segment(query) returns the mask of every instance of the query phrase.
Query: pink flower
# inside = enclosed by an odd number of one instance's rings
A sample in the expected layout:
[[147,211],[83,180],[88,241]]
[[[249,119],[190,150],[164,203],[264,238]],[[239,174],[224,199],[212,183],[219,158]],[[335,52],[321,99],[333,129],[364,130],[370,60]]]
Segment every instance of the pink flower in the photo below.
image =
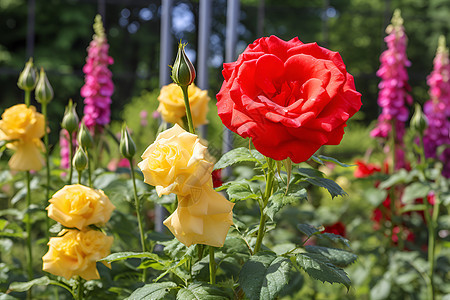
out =
[[81,89],[80,93],[84,100],[84,124],[93,132],[93,128],[97,126],[102,127],[110,122],[110,112],[111,96],[114,91],[114,85],[111,78],[112,74],[108,67],[109,65],[113,64],[113,60],[108,54],[109,45],[108,45],[100,15],[96,15],[94,27],[95,32],[94,37],[87,50],[88,54],[83,71],[85,74],[85,83]]
[[[396,169],[402,168],[406,165],[404,160],[403,149],[403,138],[405,131],[405,123],[409,117],[409,111],[406,105],[412,105],[412,97],[407,93],[410,89],[408,82],[408,75],[406,70],[411,64],[406,55],[407,39],[403,25],[403,20],[400,15],[400,11],[396,10],[392,19],[392,24],[385,30],[388,34],[385,39],[388,49],[382,53],[380,59],[381,65],[377,73],[381,80],[379,87],[380,90],[378,98],[378,103],[382,110],[376,128],[371,132],[371,136],[386,139],[389,137],[389,133],[394,129],[396,144]],[[392,128],[393,124],[396,128]]]
[[449,51],[445,44],[445,38],[441,37],[439,41],[439,45],[436,56],[434,60],[434,68],[432,72],[428,77],[427,82],[430,88],[429,93],[431,99],[426,102],[424,106],[424,111],[429,123],[424,135],[424,144],[426,157],[438,159],[444,163],[443,172],[444,177],[450,178],[450,147],[447,147],[439,156],[436,149],[442,145],[450,145],[450,74]]

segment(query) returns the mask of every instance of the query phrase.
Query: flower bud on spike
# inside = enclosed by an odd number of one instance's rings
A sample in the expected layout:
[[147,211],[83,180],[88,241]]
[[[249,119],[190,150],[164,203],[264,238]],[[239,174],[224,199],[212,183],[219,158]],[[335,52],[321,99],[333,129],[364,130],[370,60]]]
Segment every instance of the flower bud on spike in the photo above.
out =
[[82,147],[78,147],[78,148],[73,158],[73,160],[72,162],[73,166],[79,173],[84,170],[87,166],[88,162],[88,158]]
[[415,105],[415,111],[411,119],[410,126],[415,130],[421,135],[423,135],[423,133],[427,127],[428,125],[428,121],[426,117],[423,113],[419,104],[417,102]]
[[85,149],[89,149],[93,146],[94,142],[93,138],[90,132],[83,122],[80,127],[79,130],[77,138],[79,145],[83,147]]
[[41,68],[38,82],[37,83],[35,93],[35,97],[38,102],[42,104],[46,104],[50,102],[53,98],[54,94],[53,90],[50,84],[43,68]]
[[73,104],[71,99],[70,98],[68,106],[66,107],[64,116],[61,124],[62,128],[66,129],[68,132],[71,137],[72,133],[78,129],[79,119],[75,110],[75,106]]
[[121,134],[120,147],[119,145],[120,152],[124,157],[128,159],[132,159],[136,152],[136,148],[135,144],[130,135],[126,126],[124,125],[122,128]]
[[184,48],[187,45],[180,42],[178,48],[178,52],[174,64],[172,68],[172,79],[177,85],[182,86],[189,86],[194,80],[196,75],[195,70],[193,65],[185,53]]
[[35,87],[37,83],[37,75],[36,71],[33,66],[33,58],[30,58],[26,64],[25,67],[21,73],[18,80],[17,84],[20,89],[27,91],[32,91]]

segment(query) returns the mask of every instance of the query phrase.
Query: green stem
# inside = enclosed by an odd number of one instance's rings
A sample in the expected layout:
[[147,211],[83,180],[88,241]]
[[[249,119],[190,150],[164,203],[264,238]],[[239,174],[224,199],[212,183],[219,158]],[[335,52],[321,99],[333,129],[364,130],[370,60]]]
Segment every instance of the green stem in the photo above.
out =
[[188,86],[180,86],[183,92],[184,99],[186,111],[186,116],[188,124],[189,132],[193,134],[195,134],[195,130],[193,124],[192,116],[191,113],[189,100],[188,93]]
[[69,133],[69,147],[70,155],[69,168],[69,172],[68,185],[71,185],[72,183],[73,170],[73,166],[72,162],[74,153],[73,152],[73,142],[72,135],[73,134]]
[[274,181],[273,159],[269,158],[266,158],[268,165],[268,171],[266,175],[266,184],[264,196],[262,204],[260,201],[260,214],[261,212],[260,220],[255,247],[253,254],[255,254],[260,250],[265,232],[265,227],[266,217],[264,213],[264,209],[267,205],[269,199],[272,194],[273,183]]
[[215,259],[214,254],[214,250],[215,250],[213,246],[209,246],[209,262],[210,280],[210,284],[213,285],[215,284],[216,270]]
[[82,300],[83,298],[83,279],[80,277],[78,277],[77,284],[77,300]]
[[[436,199],[434,206],[431,206],[429,202],[425,198],[427,208],[425,214],[429,234],[428,235],[428,255],[429,271],[428,275],[430,280],[428,287],[429,300],[435,300],[434,275],[435,263],[436,241],[436,230],[437,220],[439,213],[440,203],[439,199],[439,195],[436,195],[435,199]],[[432,214],[430,218],[429,214],[430,210],[432,210]]]
[[27,90],[25,90],[25,96],[24,100],[27,107],[31,106],[30,105],[30,99],[31,91]]
[[91,165],[92,156],[88,150],[89,149],[85,149],[86,152],[88,157],[88,181],[89,187],[93,188],[92,177],[92,163]]
[[[46,175],[46,192],[45,201],[47,202],[50,198],[50,169],[49,148],[49,140],[47,128],[48,124],[47,107],[47,103],[42,103],[42,114],[44,115],[45,125],[44,137],[45,153]],[[49,217],[45,218],[46,222],[46,233],[48,239],[49,237],[50,221]],[[46,204],[46,202],[44,206],[48,206]]]
[[80,171],[82,170],[78,171],[78,184],[80,184],[81,186],[82,182],[82,171]]
[[[130,157],[129,161],[130,165],[130,170],[132,178],[134,194],[136,210],[137,217],[139,230],[140,234],[140,238],[142,250],[144,252],[146,252],[145,242],[144,231],[142,222],[141,218],[140,205],[140,201],[137,193],[137,189],[135,181],[135,176],[134,172],[132,159]],[[143,272],[142,281],[145,282],[146,280],[146,270],[144,267]]]
[[[26,244],[27,242],[28,262],[27,267],[28,279],[30,282],[33,278],[33,274],[32,249],[31,230],[32,228],[30,208],[31,202],[31,186],[30,184],[31,180],[30,171],[26,171],[26,186],[27,190],[26,199],[26,211],[27,209],[26,225],[27,239]],[[31,288],[30,288],[27,295],[28,299],[32,299],[32,295]]]

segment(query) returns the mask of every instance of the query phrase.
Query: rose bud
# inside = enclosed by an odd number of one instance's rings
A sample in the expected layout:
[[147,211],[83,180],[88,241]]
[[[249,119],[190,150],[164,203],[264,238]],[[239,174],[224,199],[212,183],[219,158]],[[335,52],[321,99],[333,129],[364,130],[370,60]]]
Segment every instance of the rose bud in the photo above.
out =
[[428,121],[426,117],[423,113],[419,104],[417,102],[415,106],[415,111],[411,119],[410,125],[412,129],[416,130],[420,135],[423,135],[424,130],[428,127]]
[[178,48],[178,52],[174,64],[172,68],[172,79],[177,85],[182,86],[188,86],[194,81],[196,74],[195,70],[193,65],[187,56],[184,50],[185,45],[180,42]]
[[72,162],[75,169],[79,172],[84,171],[82,170],[86,169],[88,161],[88,158],[82,147],[78,147],[78,148],[73,158],[73,160]]
[[53,98],[54,94],[53,90],[50,84],[43,68],[41,68],[38,82],[37,83],[35,93],[36,100],[40,103],[45,104],[49,103]]
[[121,134],[121,138],[119,148],[120,152],[124,157],[128,159],[132,159],[136,152],[136,146],[128,131],[127,127],[124,125],[122,128]]
[[66,129],[71,137],[72,133],[78,129],[79,119],[76,112],[75,107],[73,104],[71,99],[70,98],[68,106],[66,107],[64,116],[61,124],[62,128]]
[[27,91],[31,91],[35,88],[37,81],[37,76],[36,71],[33,66],[33,58],[30,58],[26,64],[25,67],[21,73],[18,80],[17,84],[20,89]]
[[85,149],[88,149],[92,147],[94,143],[94,142],[93,138],[90,132],[87,128],[83,121],[79,129],[79,130],[77,138],[79,145]]

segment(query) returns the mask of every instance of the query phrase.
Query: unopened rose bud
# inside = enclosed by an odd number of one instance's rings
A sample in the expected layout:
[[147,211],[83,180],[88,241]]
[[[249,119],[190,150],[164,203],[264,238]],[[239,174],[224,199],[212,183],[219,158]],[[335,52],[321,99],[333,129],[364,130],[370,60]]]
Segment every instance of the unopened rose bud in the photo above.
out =
[[62,128],[66,129],[68,132],[70,136],[78,129],[79,119],[76,112],[75,107],[72,102],[72,100],[70,100],[68,106],[66,107],[64,116],[61,124]]
[[180,42],[178,48],[178,52],[174,64],[172,68],[172,78],[175,83],[180,86],[187,86],[191,84],[194,80],[196,75],[195,70],[193,65],[187,56],[184,50],[185,45]]
[[18,80],[17,84],[20,89],[27,91],[31,91],[36,87],[37,81],[37,75],[36,71],[33,66],[33,58],[30,58],[26,64],[25,67],[21,73]]
[[35,97],[38,102],[42,104],[46,104],[50,102],[53,98],[54,94],[53,90],[50,84],[43,68],[41,68],[38,82],[37,83],[35,93]]
[[426,117],[423,113],[419,104],[416,103],[415,107],[415,111],[411,119],[410,126],[420,134],[422,135],[424,131],[427,127],[428,125],[428,121]]
[[88,162],[88,158],[82,147],[78,147],[78,148],[73,158],[72,162],[73,166],[79,173],[84,170],[87,166]]
[[93,138],[90,132],[83,122],[79,129],[79,130],[77,138],[79,145],[85,149],[89,149],[93,146],[94,142]]
[[136,152],[136,146],[130,135],[126,126],[124,125],[122,128],[121,134],[120,147],[119,145],[120,152],[124,157],[128,159],[132,159]]

